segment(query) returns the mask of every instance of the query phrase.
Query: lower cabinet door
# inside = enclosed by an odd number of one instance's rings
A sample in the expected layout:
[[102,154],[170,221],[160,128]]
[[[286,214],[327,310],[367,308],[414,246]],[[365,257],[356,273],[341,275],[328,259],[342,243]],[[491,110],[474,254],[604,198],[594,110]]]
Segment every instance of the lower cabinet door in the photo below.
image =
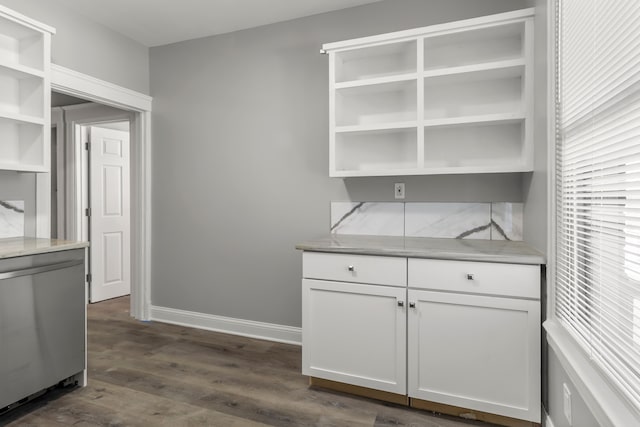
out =
[[302,356],[303,374],[316,377],[394,393],[406,394],[406,288],[303,279],[303,337]]
[[416,290],[408,290],[408,337],[408,393],[411,397],[540,423],[540,301]]

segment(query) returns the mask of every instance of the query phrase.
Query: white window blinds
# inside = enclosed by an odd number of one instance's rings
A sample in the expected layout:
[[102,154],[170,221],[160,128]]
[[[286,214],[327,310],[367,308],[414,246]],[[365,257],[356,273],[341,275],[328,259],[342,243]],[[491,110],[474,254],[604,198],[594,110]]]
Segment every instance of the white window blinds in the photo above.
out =
[[556,137],[556,244],[555,315],[586,350],[593,361],[636,407],[640,406],[640,0],[557,0],[557,26]]

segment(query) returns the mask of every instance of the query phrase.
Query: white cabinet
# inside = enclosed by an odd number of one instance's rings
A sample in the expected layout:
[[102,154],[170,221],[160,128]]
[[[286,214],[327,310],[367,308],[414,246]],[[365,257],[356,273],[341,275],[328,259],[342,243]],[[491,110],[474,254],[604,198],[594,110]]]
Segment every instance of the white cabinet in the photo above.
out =
[[22,171],[45,172],[49,170],[50,156],[49,135],[50,127],[50,40],[53,29],[14,12],[0,5],[0,169]]
[[440,260],[409,259],[408,268],[409,283],[408,298],[408,393],[409,397],[540,423],[541,386],[540,381],[540,271],[538,266]]
[[[400,394],[406,394],[406,259],[400,258],[303,252],[303,339],[302,358],[303,374],[319,378]],[[377,285],[363,283],[380,283]]]
[[370,37],[326,44],[322,47],[329,55],[330,85],[330,175],[338,177],[359,176],[507,172],[531,171],[533,166],[532,116],[533,106],[533,42],[532,25],[533,9],[518,11]]
[[495,414],[491,421],[514,425],[523,420],[540,423],[541,382],[540,365],[540,266],[531,265],[326,253],[304,251],[303,256],[303,344],[302,372],[312,377],[409,396],[412,406],[427,407],[419,403],[434,403],[476,412],[480,416]]
[[303,279],[303,374],[311,376],[399,394],[406,394],[406,331],[405,288]]
[[408,393],[410,397],[519,419],[540,422],[540,310],[538,301],[415,290],[409,290],[408,300],[414,307],[409,309],[408,320],[408,371],[412,373],[408,378]]

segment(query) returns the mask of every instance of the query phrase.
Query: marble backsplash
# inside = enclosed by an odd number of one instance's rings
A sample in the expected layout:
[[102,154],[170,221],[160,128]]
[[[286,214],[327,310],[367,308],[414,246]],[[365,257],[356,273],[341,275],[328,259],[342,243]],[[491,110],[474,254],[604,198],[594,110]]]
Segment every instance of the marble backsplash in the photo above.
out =
[[0,238],[19,237],[24,236],[24,201],[0,201]]
[[521,241],[523,236],[523,204],[507,202],[479,203],[460,203],[366,202],[331,202],[331,234],[355,234],[466,239],[484,239]]
[[403,203],[380,203],[358,202],[333,202],[331,205],[331,233],[336,234],[386,235],[391,236],[403,236],[405,224],[404,215],[405,208]]

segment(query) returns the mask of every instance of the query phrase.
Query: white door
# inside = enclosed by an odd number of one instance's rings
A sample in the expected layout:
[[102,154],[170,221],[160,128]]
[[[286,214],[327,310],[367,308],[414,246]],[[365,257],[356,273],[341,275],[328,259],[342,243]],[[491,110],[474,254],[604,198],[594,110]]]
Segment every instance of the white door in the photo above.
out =
[[89,190],[90,222],[90,302],[96,302],[129,294],[131,286],[130,275],[130,164],[129,132],[91,126],[89,134],[90,183]]
[[540,316],[539,301],[416,290],[409,289],[408,294],[408,393],[410,397],[522,419],[540,422]]
[[302,370],[305,375],[406,395],[406,311],[404,306],[406,288],[303,279],[303,323]]

